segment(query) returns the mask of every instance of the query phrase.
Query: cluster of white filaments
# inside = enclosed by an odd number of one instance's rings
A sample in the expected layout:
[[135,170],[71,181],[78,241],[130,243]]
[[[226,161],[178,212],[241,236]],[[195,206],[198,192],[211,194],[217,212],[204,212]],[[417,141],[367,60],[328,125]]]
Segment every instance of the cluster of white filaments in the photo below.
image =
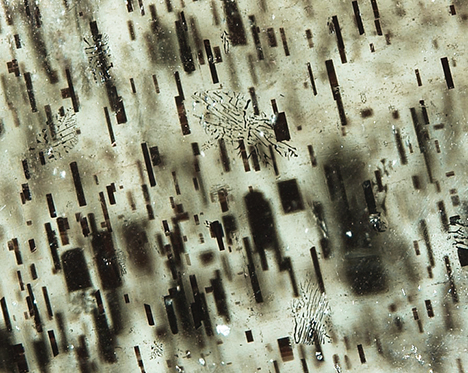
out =
[[282,141],[277,141],[274,130],[277,118],[276,114],[269,116],[263,112],[256,114],[250,99],[246,100],[243,94],[226,91],[214,90],[216,91],[205,91],[195,92],[192,97],[194,101],[193,105],[194,115],[198,118],[206,133],[210,135],[211,140],[204,144],[203,149],[205,150],[215,144],[218,140],[222,139],[234,145],[239,146],[239,142],[243,142],[245,147],[255,152],[266,164],[270,158],[269,151],[272,150],[284,157],[297,156],[296,149],[290,145]]
[[294,340],[296,344],[304,344],[308,345],[313,344],[317,341],[321,344],[323,344],[328,336],[326,332],[326,320],[329,316],[330,312],[329,304],[324,293],[321,293],[318,288],[313,286],[309,281],[306,284],[301,286],[301,297],[293,300],[292,309],[294,324]]

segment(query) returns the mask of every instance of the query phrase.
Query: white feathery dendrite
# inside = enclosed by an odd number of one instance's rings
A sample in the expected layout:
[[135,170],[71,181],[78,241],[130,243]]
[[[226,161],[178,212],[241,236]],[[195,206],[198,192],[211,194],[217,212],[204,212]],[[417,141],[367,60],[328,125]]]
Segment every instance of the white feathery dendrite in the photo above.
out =
[[229,91],[212,90],[210,91],[202,91],[196,92],[192,95],[194,116],[198,118],[201,125],[205,131],[212,138],[203,147],[205,150],[215,144],[220,138],[232,144],[242,140],[247,148],[252,147],[259,157],[267,163],[270,157],[267,152],[270,146],[278,154],[285,157],[297,156],[296,149],[290,145],[283,141],[277,141],[274,130],[277,118],[277,115],[268,116],[264,111],[256,115],[250,99],[246,99],[243,94]]
[[314,344],[316,337],[322,345],[328,337],[326,330],[326,322],[330,312],[329,304],[325,294],[320,292],[310,281],[301,286],[301,297],[293,300],[292,309],[294,324],[294,340],[296,344],[305,344],[307,345]]

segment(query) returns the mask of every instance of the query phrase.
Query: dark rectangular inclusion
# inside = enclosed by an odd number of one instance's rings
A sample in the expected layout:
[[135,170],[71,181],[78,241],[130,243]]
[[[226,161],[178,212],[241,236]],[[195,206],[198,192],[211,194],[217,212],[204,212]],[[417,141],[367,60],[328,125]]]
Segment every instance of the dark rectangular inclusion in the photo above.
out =
[[246,45],[247,41],[244,27],[241,15],[238,9],[237,2],[234,0],[223,0],[224,10],[226,17],[229,33],[230,41],[233,46],[242,45]]
[[89,357],[89,352],[86,343],[86,339],[85,335],[81,335],[78,340],[79,342],[78,346],[76,346],[76,350],[77,358],[81,372],[85,373],[89,373],[92,371],[90,366]]
[[4,296],[0,301],[1,306],[2,310],[3,317],[5,322],[5,324],[7,331],[11,332],[12,330],[12,326],[5,298]]
[[210,282],[213,289],[213,293],[218,314],[219,315],[224,317],[228,322],[230,318],[229,313],[228,303],[226,297],[226,292],[225,292],[219,270],[216,271],[216,276],[214,279],[210,279]]
[[[145,371],[143,362],[140,351],[139,346],[134,346],[134,350],[137,360],[137,361],[142,373],[146,372]],[[140,1],[141,3],[141,0]]]
[[31,275],[32,279],[35,280],[39,277],[38,276],[36,268],[34,263],[32,263],[30,267]]
[[249,90],[250,97],[252,102],[254,113],[255,115],[259,115],[260,114],[259,110],[257,97],[256,94],[255,89],[254,87],[250,87]]
[[459,299],[457,290],[454,282],[452,269],[451,267],[450,260],[448,256],[444,256],[444,260],[447,273],[447,274],[449,278],[450,290],[451,296],[452,294],[452,299],[454,303],[458,303]]
[[115,352],[115,336],[113,330],[109,327],[106,316],[105,314],[99,314],[98,310],[94,308],[93,312],[93,316],[95,327],[95,333],[97,334],[98,340],[99,352],[103,360],[109,363],[113,363],[117,360]]
[[309,29],[308,28],[305,32],[307,40],[308,40],[309,48],[313,48],[314,44],[313,42],[313,38],[312,31]]
[[182,329],[186,333],[193,330],[193,323],[192,318],[190,315],[190,305],[184,289],[184,286],[179,275],[177,282],[177,287],[171,288],[169,290],[169,296],[173,299],[175,308],[178,312]]
[[21,41],[19,36],[20,35],[16,34],[14,36],[16,48],[19,49],[23,46],[21,46]]
[[28,367],[25,351],[25,350],[22,343],[11,346],[10,345],[11,349],[12,358],[16,365],[18,373],[26,373],[30,371]]
[[79,248],[69,250],[61,255],[63,269],[67,286],[69,292],[86,289],[92,286],[90,276],[84,254],[83,250]]
[[366,363],[366,359],[362,345],[363,344],[359,344],[358,346],[357,344],[357,347],[361,363],[363,364]]
[[71,77],[71,73],[70,73],[69,69],[65,69],[67,79],[68,87],[68,95],[67,97],[71,98],[72,104],[75,113],[79,111],[79,104],[78,99],[76,95]]
[[28,182],[24,184],[22,184],[22,192],[25,198],[25,200],[30,201],[32,200],[32,197]]
[[415,69],[415,73],[417,80],[418,86],[422,86],[422,82],[421,77],[419,70],[420,69]]
[[374,14],[375,19],[376,19],[380,18],[379,11],[378,7],[377,2],[376,0],[371,0],[371,2]]
[[428,175],[431,183],[433,182],[432,171],[430,167],[429,150],[428,148],[430,139],[427,129],[419,122],[417,114],[415,108],[410,108],[411,115],[417,138],[419,148],[424,157],[425,162]]
[[178,71],[177,70],[174,74],[174,76],[176,83],[178,94],[180,98],[182,101],[186,99],[185,98],[181,82],[180,75]]
[[150,326],[154,326],[155,325],[153,316],[152,311],[150,305],[146,304],[144,304],[145,310],[147,317],[148,323]]
[[311,82],[312,88],[315,97],[317,95],[317,91],[313,74],[311,66],[311,65],[308,61],[307,65],[309,77]]
[[[21,253],[19,249],[18,241],[17,238],[14,238],[12,241],[12,245],[14,249],[16,260],[16,261],[18,265],[22,265],[23,263]],[[11,251],[11,248],[10,249]]]
[[439,201],[437,205],[438,206],[438,210],[442,225],[444,229],[444,231],[448,232],[449,228],[449,223],[446,211],[444,202],[443,201]]
[[290,361],[294,359],[293,350],[291,343],[290,337],[283,337],[285,338],[281,338],[277,339],[277,341],[281,356],[283,361]]
[[158,147],[156,146],[149,148],[151,159],[152,164],[153,166],[157,166],[161,164],[161,158]]
[[[430,121],[428,115],[427,108],[425,104],[424,100],[420,100],[421,109],[424,121],[424,122],[426,125],[430,124]],[[443,123],[442,126],[443,128]]]
[[275,33],[274,28],[268,28],[267,30],[267,34],[270,48],[271,47],[277,47],[277,42]]
[[280,33],[284,49],[285,55],[288,56],[290,55],[290,53],[289,49],[285,32],[284,28],[280,28]]
[[30,179],[31,176],[30,173],[28,165],[27,159],[24,159],[22,162],[24,173],[26,179]]
[[347,62],[347,60],[345,52],[345,48],[343,40],[339,23],[337,16],[333,16],[332,19],[333,24],[336,35],[338,48],[339,50],[341,60],[343,64]]
[[44,286],[42,288],[43,297],[46,304],[46,307],[49,318],[50,320],[53,316],[53,312],[49,297],[48,293],[47,288],[48,287]]
[[178,332],[178,327],[177,320],[174,308],[173,299],[169,296],[164,296],[164,301],[166,313],[168,318],[169,324],[172,334],[177,334]]
[[128,22],[127,20],[129,34],[130,36],[130,40],[134,41],[136,38],[133,22],[130,19]]
[[435,263],[435,261],[431,244],[430,240],[430,236],[428,230],[427,224],[425,220],[423,218],[419,223],[420,227],[420,231],[424,239],[428,253],[428,257],[429,261],[431,267],[434,267]]
[[215,57],[215,62],[217,63],[221,63],[222,61],[222,59],[221,50],[219,46],[214,46],[213,49]]
[[80,219],[80,223],[82,231],[84,237],[86,237],[90,234],[90,230],[87,219],[88,218],[84,217]]
[[340,120],[342,125],[347,125],[347,120],[343,105],[336,74],[334,67],[333,60],[325,60],[327,72],[332,92],[333,97],[337,104],[337,108],[339,113]]
[[56,139],[56,131],[55,124],[53,118],[52,111],[50,105],[46,105],[44,108],[46,115],[47,120],[47,124],[49,128],[52,139]]
[[279,174],[279,172],[276,160],[275,151],[272,145],[269,145],[269,150],[270,156],[272,163],[275,174],[275,176],[278,176]]
[[336,88],[339,86],[336,74],[334,67],[333,60],[326,60],[325,62],[328,76],[334,99],[336,100]]
[[46,197],[49,210],[50,216],[51,218],[55,218],[57,216],[55,207],[53,199],[52,194],[46,194]]
[[251,284],[254,294],[255,299],[257,303],[263,303],[263,297],[256,271],[255,265],[253,261],[252,249],[248,238],[243,238],[243,241],[247,256],[248,264],[248,273],[251,280]]
[[371,181],[367,180],[362,183],[362,187],[363,189],[366,202],[369,214],[373,214],[377,213],[377,210],[376,203],[373,191]]
[[259,159],[257,153],[257,152],[253,146],[251,146],[249,150],[250,150],[250,156],[252,160],[253,164],[254,170],[258,172],[259,170],[260,172],[260,166]]
[[156,93],[159,94],[160,92],[159,86],[156,75],[152,75],[153,82],[155,87]]
[[208,61],[213,84],[217,84],[219,81],[216,68],[215,63],[214,57],[211,48],[210,41],[208,40],[204,40],[205,51],[207,56]]
[[113,185],[110,185],[106,186],[106,188],[110,204],[112,205],[116,204],[115,195],[114,197],[115,189],[115,185],[111,184]]
[[360,35],[364,34],[364,28],[360,11],[359,6],[357,1],[353,1],[352,3],[355,16],[356,22],[359,32]]
[[178,115],[183,135],[187,135],[191,133],[189,125],[183,100],[180,96],[176,96],[175,99]]
[[431,302],[431,300],[425,300],[425,304],[427,311],[428,317],[430,318],[434,317],[434,313],[433,308]]
[[103,289],[106,290],[116,289],[122,285],[122,281],[120,271],[120,266],[116,254],[111,233],[107,232],[94,233],[91,242],[95,256],[94,257]]
[[147,144],[146,143],[142,143],[141,145],[146,167],[147,169],[148,177],[150,182],[150,186],[155,186],[156,184],[154,173],[151,162]]
[[317,166],[317,160],[314,152],[313,147],[312,145],[308,145],[308,149],[311,162],[312,166],[315,167]]
[[259,36],[259,29],[256,24],[255,17],[254,15],[250,15],[249,18],[251,26],[251,30],[257,52],[257,56],[259,60],[263,60],[264,56]]
[[275,114],[277,115],[276,122],[274,126],[274,130],[276,139],[276,141],[280,142],[283,141],[287,141],[291,139],[287,121],[286,116],[284,112],[282,112]]
[[49,330],[48,333],[48,335],[54,357],[58,355],[59,353],[58,347],[54,332],[53,330]]
[[214,221],[210,223],[210,232],[212,236],[216,237],[216,238],[220,252],[221,251],[225,250],[224,244],[223,241],[224,233],[223,228],[220,222],[218,221]]
[[104,194],[105,193],[101,192],[99,194],[99,199],[101,203],[101,207],[103,211],[104,219],[105,217],[105,222],[107,229],[108,232],[112,232],[112,230],[106,202],[105,199]]
[[406,165],[408,163],[406,153],[403,144],[401,136],[399,129],[395,129],[394,132],[395,139],[398,152],[399,153],[400,161],[402,165]]
[[290,213],[303,210],[304,208],[303,200],[296,179],[291,179],[277,182],[282,208],[285,213]]
[[223,168],[224,172],[230,172],[230,162],[226,146],[225,142],[223,138],[222,138],[218,140],[220,152],[221,161]]
[[111,144],[114,144],[115,142],[115,138],[114,134],[110,117],[109,112],[107,107],[104,107],[104,110],[107,126],[110,138]]
[[35,297],[33,293],[31,284],[27,284],[28,293],[30,301],[32,306],[31,305],[30,313],[34,320],[37,332],[41,333],[42,331],[42,324],[39,312],[37,305],[37,302],[35,301]]
[[86,205],[86,201],[84,193],[82,186],[81,180],[78,169],[77,162],[71,162],[70,165],[71,170],[77,195],[79,206],[84,206]]
[[[237,228],[237,223],[235,217],[231,215],[223,215],[222,218],[223,225],[227,239],[229,245],[232,245],[232,237],[233,233],[237,231],[238,227]],[[199,219],[197,214],[196,217],[196,222],[198,226],[200,224]]]
[[316,250],[315,246],[314,248],[313,246],[310,250],[316,276],[320,292],[325,294],[325,289],[320,267]]
[[179,45],[179,52],[183,67],[185,72],[193,72],[195,69],[195,65],[190,45],[189,46],[188,36],[183,24],[180,20],[175,21],[175,25],[177,37]]
[[55,231],[52,230],[51,225],[50,223],[45,223],[45,228],[52,257],[54,265],[55,270],[59,270],[61,269],[61,265],[59,256],[58,251],[58,244],[56,235]]
[[24,291],[24,283],[22,279],[21,273],[22,272],[18,270],[17,272],[17,276],[21,291]]
[[448,89],[452,89],[454,88],[454,84],[447,56],[443,58],[441,58],[441,62],[443,67],[445,77]]
[[374,21],[376,29],[378,35],[381,36],[382,34],[382,30],[380,22],[381,21],[377,19]]
[[132,93],[136,93],[136,87],[134,81],[134,79],[132,78],[130,78],[130,82],[132,91]]
[[166,3],[167,10],[170,14],[170,12],[173,12],[173,8],[172,5],[171,0],[167,0],[165,1]]
[[25,72],[24,75],[28,95],[32,111],[34,112],[38,112],[37,107],[31,78],[31,74],[29,72]]
[[239,148],[243,162],[245,171],[247,172],[250,171],[250,167],[248,158],[244,142],[243,140],[239,140]]

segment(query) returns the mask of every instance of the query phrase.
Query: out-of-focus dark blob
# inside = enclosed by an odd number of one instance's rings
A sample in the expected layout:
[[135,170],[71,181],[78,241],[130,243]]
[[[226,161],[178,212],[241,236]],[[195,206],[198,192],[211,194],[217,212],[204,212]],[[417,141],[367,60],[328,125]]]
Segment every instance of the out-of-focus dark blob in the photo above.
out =
[[[362,295],[374,294],[386,291],[388,284],[386,272],[383,265],[380,247],[382,243],[374,231],[383,231],[385,227],[385,222],[378,214],[376,202],[372,190],[372,185],[369,180],[360,185],[362,178],[360,168],[356,166],[360,160],[355,156],[338,156],[324,162],[324,171],[333,207],[333,221],[330,225],[330,236],[339,250],[332,254],[343,256],[343,274],[349,285],[355,294]],[[365,204],[361,202],[363,195],[365,199]],[[365,222],[366,218],[369,219],[370,224]]]
[[145,228],[139,224],[131,223],[129,225],[125,225],[122,230],[126,244],[126,248],[130,258],[130,262],[139,269],[147,273],[152,273],[154,266],[154,262]]
[[71,292],[79,290],[83,290],[92,286],[92,285],[88,269],[83,250],[79,248],[69,250],[62,254],[62,264],[65,277],[68,289]]
[[112,234],[108,232],[98,232],[94,218],[94,217],[91,213],[88,217],[92,228],[93,236],[91,242],[95,256],[94,258],[98,268],[98,271],[102,286],[104,290],[108,290],[115,289],[121,286],[122,282],[120,270],[120,266],[117,259],[112,237]]

